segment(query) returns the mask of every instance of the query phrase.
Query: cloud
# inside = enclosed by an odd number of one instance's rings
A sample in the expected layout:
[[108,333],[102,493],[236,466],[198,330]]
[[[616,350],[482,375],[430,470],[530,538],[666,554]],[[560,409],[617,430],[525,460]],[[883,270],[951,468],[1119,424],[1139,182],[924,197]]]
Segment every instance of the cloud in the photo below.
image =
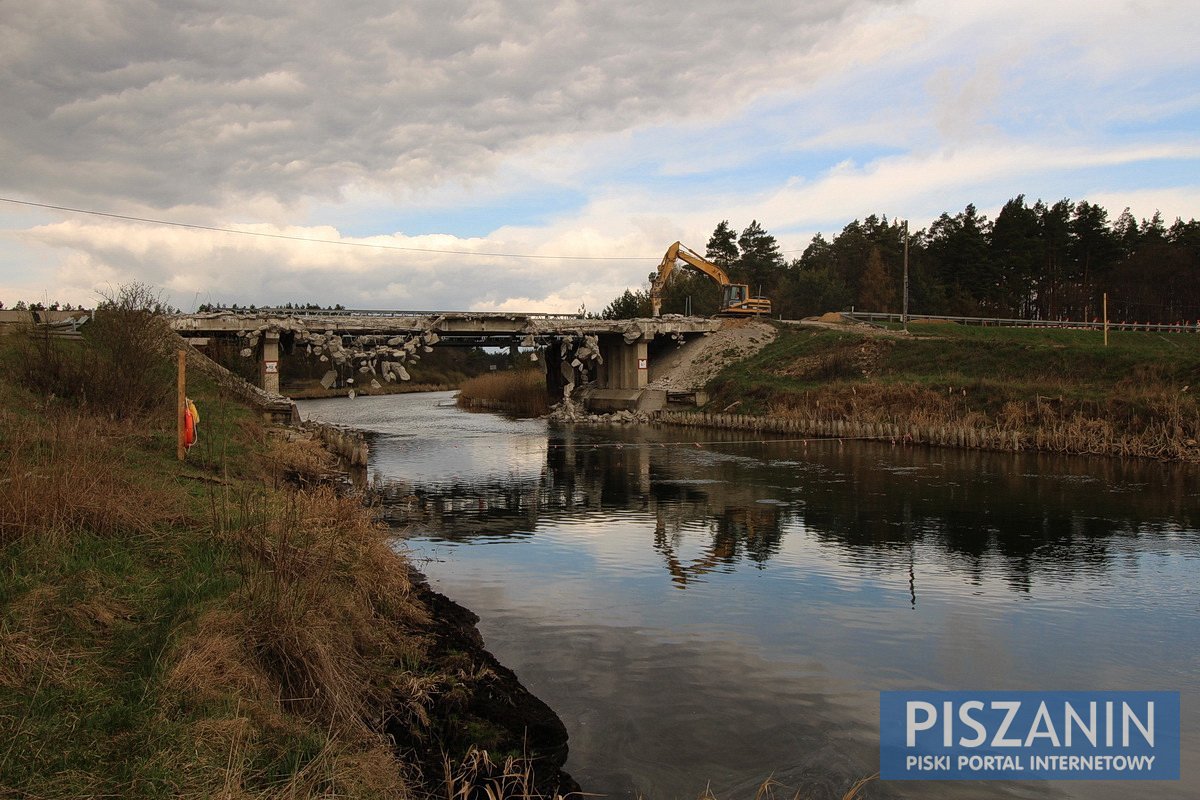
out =
[[[942,4],[932,0],[721,3],[616,2],[387,2],[145,5],[133,0],[48,1],[8,8],[0,22],[1,196],[156,218],[369,245],[437,247],[457,255],[299,243],[0,207],[0,293],[10,300],[51,291],[64,301],[89,301],[101,284],[141,279],[166,288],[178,306],[206,300],[554,311],[597,310],[628,286],[642,285],[668,243],[679,239],[701,249],[717,220],[761,221],[788,250],[801,250],[814,230],[835,233],[850,220],[874,213],[911,217],[915,226],[972,202],[987,210],[1014,196],[1102,200],[1113,215],[1132,203],[1138,215],[1195,216],[1197,148],[1200,19],[1160,4]],[[638,256],[633,260],[520,260],[478,255],[498,252],[585,256]]]
[[487,176],[506,157],[583,133],[594,136],[657,120],[711,116],[714,109],[734,110],[747,98],[795,79],[791,68],[854,3],[835,0],[815,3],[767,2],[737,12],[718,0],[692,3],[682,15],[674,3],[449,2],[360,2],[348,10],[343,3],[160,5],[125,2],[85,4],[48,0],[11,15],[1,33],[16,45],[0,62],[0,91],[7,110],[0,151],[10,168],[5,188],[76,198],[85,196],[165,207],[186,204],[215,204],[265,194],[291,202],[298,197],[337,198],[345,187],[367,184],[401,195],[465,176]]

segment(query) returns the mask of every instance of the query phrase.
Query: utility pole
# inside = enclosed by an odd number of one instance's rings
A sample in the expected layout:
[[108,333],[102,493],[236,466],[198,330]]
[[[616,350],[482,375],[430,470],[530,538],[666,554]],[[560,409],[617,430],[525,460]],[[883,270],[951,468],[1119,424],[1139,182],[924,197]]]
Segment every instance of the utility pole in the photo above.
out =
[[1107,309],[1107,295],[1106,291],[1103,295],[1103,319],[1104,341],[1104,346],[1107,347],[1109,342],[1109,327]]
[[903,277],[902,323],[905,331],[907,332],[908,320],[909,289],[909,249],[908,220],[906,219],[903,224],[904,238]]

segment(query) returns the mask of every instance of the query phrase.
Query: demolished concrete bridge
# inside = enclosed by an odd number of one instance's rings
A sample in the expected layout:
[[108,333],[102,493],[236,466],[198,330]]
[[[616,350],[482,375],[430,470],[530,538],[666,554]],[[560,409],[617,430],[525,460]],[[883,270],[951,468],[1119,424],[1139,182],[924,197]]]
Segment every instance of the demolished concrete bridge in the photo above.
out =
[[280,352],[295,354],[299,347],[305,356],[328,362],[331,368],[354,368],[367,380],[408,380],[406,365],[436,346],[504,346],[529,349],[533,357],[545,365],[548,390],[553,398],[576,398],[595,411],[658,409],[667,403],[666,392],[647,389],[650,361],[665,349],[718,330],[721,320],[673,315],[648,319],[610,320],[561,315],[469,312],[339,311],[260,309],[251,311],[229,310],[174,316],[171,327],[194,344],[203,348],[214,337],[237,338],[242,356],[258,358],[261,388],[278,393]]

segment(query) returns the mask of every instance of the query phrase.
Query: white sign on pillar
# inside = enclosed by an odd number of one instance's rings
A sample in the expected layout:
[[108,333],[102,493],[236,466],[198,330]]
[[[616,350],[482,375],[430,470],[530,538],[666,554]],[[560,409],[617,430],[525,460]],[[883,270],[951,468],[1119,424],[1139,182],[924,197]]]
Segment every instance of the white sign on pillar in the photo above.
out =
[[264,361],[264,372],[267,374],[278,374],[278,361]]
[[643,370],[648,368],[648,359],[644,358],[638,358],[638,369]]

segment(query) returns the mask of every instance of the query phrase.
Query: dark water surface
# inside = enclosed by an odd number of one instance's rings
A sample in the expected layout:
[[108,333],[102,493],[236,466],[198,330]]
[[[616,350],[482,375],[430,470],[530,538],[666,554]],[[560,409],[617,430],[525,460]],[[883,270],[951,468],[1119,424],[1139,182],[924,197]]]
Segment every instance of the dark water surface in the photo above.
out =
[[878,768],[878,692],[899,689],[966,690],[1180,690],[1183,704],[1183,780],[1176,782],[875,783],[867,796],[958,798],[1200,798],[1200,471],[1176,465],[903,447],[869,443],[761,442],[736,434],[667,428],[574,428],[457,411],[447,393],[301,402],[303,416],[375,430],[369,471],[386,488],[388,520],[405,531],[407,547],[435,587],[479,614],[488,648],[561,715],[571,735],[568,768],[587,790],[619,797],[694,798],[708,787],[721,799],[749,797],[768,776],[811,797],[833,797]]

